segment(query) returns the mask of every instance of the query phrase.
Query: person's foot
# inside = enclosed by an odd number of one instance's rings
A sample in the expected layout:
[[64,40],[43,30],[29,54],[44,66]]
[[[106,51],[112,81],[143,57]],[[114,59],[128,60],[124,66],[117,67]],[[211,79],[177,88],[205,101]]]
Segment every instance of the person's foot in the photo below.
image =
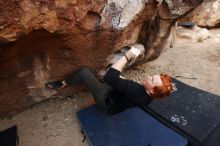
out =
[[64,85],[62,81],[55,81],[53,82],[49,82],[45,84],[45,86],[51,89],[60,89],[65,87],[65,83]]

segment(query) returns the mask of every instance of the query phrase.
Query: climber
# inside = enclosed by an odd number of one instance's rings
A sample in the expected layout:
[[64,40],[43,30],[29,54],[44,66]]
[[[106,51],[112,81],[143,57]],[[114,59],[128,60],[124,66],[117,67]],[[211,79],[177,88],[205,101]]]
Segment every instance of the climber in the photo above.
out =
[[139,56],[144,53],[144,46],[140,44],[136,44],[131,46],[129,50],[116,62],[110,67],[103,78],[104,82],[99,81],[94,75],[89,68],[85,67],[79,69],[74,72],[63,80],[53,81],[55,82],[49,82],[45,84],[47,88],[54,89],[61,89],[69,86],[74,85],[82,81],[91,92],[93,96],[96,103],[102,107],[106,109],[109,114],[115,114],[121,112],[126,109],[136,106],[146,106],[153,100],[161,99],[167,96],[172,92],[173,88],[172,89],[171,79],[168,75],[164,74],[149,76],[145,76],[140,82],[136,82],[126,79],[121,76],[121,72],[127,63],[135,59]]

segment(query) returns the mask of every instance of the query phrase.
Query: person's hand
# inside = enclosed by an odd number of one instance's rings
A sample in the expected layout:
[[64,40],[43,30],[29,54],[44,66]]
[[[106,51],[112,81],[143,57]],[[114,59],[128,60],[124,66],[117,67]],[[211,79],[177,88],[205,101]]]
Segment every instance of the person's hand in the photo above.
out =
[[133,45],[130,50],[127,52],[126,51],[126,55],[129,59],[133,59],[138,57],[141,53],[141,52],[137,47],[136,49]]
[[135,58],[139,56],[141,52],[139,49],[133,46],[132,46],[130,50],[133,54]]

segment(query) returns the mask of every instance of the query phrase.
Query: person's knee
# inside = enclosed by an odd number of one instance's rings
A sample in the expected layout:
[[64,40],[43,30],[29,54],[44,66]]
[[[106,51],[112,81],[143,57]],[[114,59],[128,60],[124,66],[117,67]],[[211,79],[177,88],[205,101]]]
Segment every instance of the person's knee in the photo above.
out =
[[86,67],[82,67],[81,69],[80,67],[80,74],[87,75],[88,75],[92,73],[90,68]]

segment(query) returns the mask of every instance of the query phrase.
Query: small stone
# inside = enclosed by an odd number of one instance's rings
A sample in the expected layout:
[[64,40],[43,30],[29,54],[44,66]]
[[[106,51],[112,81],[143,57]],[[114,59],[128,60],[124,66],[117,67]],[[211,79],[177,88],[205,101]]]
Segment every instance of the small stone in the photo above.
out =
[[42,121],[45,121],[49,119],[48,116],[43,116],[42,119]]

